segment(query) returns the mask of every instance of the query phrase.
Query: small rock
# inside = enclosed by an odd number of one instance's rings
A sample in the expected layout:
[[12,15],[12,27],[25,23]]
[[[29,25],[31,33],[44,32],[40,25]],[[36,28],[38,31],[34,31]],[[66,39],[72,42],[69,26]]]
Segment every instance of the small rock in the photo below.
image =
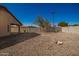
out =
[[61,45],[64,43],[61,41],[57,41],[56,44]]

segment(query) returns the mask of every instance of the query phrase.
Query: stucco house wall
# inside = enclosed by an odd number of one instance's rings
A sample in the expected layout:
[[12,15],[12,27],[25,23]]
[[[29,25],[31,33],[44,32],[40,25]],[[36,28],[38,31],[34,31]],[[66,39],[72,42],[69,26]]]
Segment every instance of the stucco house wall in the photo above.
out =
[[11,32],[13,33],[14,31],[14,33],[18,32],[18,26],[14,25],[11,25]]
[[15,24],[19,25],[21,24],[17,21],[15,19],[8,11],[6,8],[0,8],[0,37],[8,35],[12,34],[11,33],[11,24]]

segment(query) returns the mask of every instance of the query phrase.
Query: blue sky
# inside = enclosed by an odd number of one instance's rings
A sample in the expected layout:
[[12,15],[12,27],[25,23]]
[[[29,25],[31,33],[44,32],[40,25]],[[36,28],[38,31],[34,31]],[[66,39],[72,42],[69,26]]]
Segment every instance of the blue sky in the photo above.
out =
[[[54,23],[56,23],[56,24],[62,21],[65,21],[69,23],[70,24],[79,24],[79,4],[70,4],[72,3],[69,4],[65,3],[61,4],[60,2],[60,4],[52,3],[41,3],[43,4],[39,3],[23,3],[25,4],[21,3],[22,4],[18,3],[14,3],[16,4],[12,3],[13,4],[8,3],[7,4],[3,3],[5,4],[0,4],[8,8],[9,11],[15,16],[16,16],[17,19],[21,21],[24,25],[31,25],[33,23],[37,16],[42,16],[47,19],[52,23],[53,23],[53,16],[54,18]],[[52,13],[55,12],[54,14]]]

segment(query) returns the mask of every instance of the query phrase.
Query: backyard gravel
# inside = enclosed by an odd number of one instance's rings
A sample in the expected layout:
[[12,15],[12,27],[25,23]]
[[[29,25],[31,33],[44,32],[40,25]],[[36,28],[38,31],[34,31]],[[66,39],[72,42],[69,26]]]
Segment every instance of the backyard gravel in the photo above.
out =
[[[1,49],[0,49],[0,55],[6,55],[7,56],[9,55],[9,56],[79,56],[79,34],[73,34],[73,33],[61,33],[60,31],[59,33],[44,33],[44,32],[43,33],[39,33],[40,35],[31,36],[34,35],[34,33],[31,33],[29,34],[29,33],[21,34],[20,35],[19,34],[17,36],[9,37],[4,39],[3,38],[0,38],[0,41],[1,42],[0,45],[1,47],[0,47]],[[64,43],[61,45],[56,44],[57,41],[60,41]],[[6,43],[6,41],[8,40],[9,43]],[[11,44],[12,42],[15,44]],[[30,37],[27,39],[27,37]],[[14,42],[17,42],[17,43],[14,43]],[[11,45],[8,45],[8,44],[11,44]],[[12,40],[14,40],[14,42]],[[18,43],[17,41],[19,41]],[[16,40],[13,39],[16,39]],[[8,39],[6,40],[6,39]],[[18,40],[16,41],[16,40]],[[11,43],[10,42],[11,41]],[[6,40],[6,41],[5,40]],[[3,43],[2,43],[3,42]],[[3,46],[4,46],[4,47]],[[3,48],[2,48],[3,47]]]

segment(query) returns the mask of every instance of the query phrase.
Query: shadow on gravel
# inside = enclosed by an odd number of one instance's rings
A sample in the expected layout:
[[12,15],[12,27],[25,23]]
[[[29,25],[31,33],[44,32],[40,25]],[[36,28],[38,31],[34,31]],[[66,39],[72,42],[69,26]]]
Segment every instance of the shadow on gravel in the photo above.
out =
[[16,44],[24,41],[30,39],[39,35],[41,34],[35,33],[19,33],[21,34],[12,35],[4,37],[1,37],[0,40],[0,49],[6,48],[12,46]]

